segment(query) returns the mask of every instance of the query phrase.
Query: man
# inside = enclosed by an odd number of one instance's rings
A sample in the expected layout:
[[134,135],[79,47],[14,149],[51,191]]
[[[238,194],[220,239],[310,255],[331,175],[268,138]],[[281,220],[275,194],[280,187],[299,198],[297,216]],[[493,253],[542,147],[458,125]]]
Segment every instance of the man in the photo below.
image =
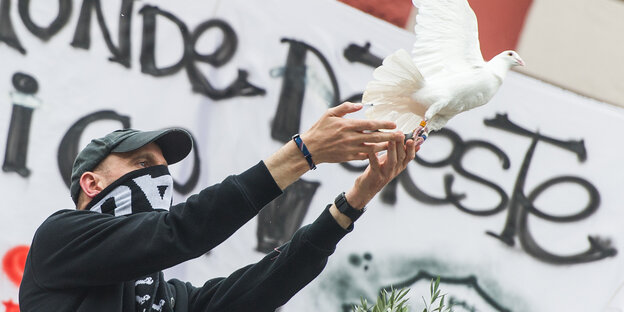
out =
[[[191,137],[181,129],[146,132],[127,129],[114,132],[91,142],[78,156],[74,164],[70,189],[77,210],[61,210],[47,219],[36,232],[29,253],[20,290],[20,308],[22,312],[39,311],[273,311],[287,301],[320,273],[339,240],[353,228],[352,223],[362,212],[364,207],[382,187],[403,170],[414,157],[421,139],[404,141],[404,134],[374,131],[380,129],[394,129],[394,122],[352,120],[341,117],[362,108],[361,104],[346,103],[329,110],[305,133],[286,144],[274,154],[241,174],[226,178],[222,183],[206,188],[183,203],[171,207],[172,179],[166,167],[183,159],[190,152],[192,145]],[[201,288],[175,279],[165,281],[161,270],[202,255],[220,243],[257,214],[260,209],[282,193],[284,189],[317,164],[369,158],[370,165],[349,191],[338,196],[334,204],[328,206],[315,222],[298,230],[290,242],[272,252],[259,262],[240,269],[228,277],[209,280]],[[376,156],[382,149],[387,151],[383,156]]]

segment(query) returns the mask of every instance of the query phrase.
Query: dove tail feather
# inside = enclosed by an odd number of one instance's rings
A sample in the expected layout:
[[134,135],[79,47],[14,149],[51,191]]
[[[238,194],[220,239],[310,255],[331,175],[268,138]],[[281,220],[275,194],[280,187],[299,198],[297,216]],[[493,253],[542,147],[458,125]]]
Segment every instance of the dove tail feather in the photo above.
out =
[[425,83],[424,79],[408,52],[404,50],[399,50],[385,58],[382,65],[375,70],[373,74],[374,80],[368,83],[361,102],[374,105],[367,110],[366,113],[367,118],[377,120],[390,120],[396,122],[398,129],[404,132],[410,132],[417,127],[422,118],[421,116],[427,108],[413,99],[412,95],[423,87]]

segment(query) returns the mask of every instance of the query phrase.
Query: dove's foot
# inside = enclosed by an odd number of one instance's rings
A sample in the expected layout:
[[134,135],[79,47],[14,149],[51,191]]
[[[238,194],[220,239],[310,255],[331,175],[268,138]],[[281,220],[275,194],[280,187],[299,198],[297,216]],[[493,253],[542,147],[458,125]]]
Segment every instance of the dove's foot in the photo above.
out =
[[423,138],[423,142],[427,139],[429,131],[426,125],[426,121],[422,121],[420,126],[410,133],[405,135],[405,141],[411,139],[415,140],[419,137]]
[[420,122],[420,126],[416,129],[419,130],[418,136],[423,138],[423,142],[426,140],[429,135],[429,130],[427,126],[427,120],[423,120]]
[[429,134],[429,130],[427,126],[427,120],[422,120],[418,128],[416,128],[417,136],[423,138],[423,141],[426,140]]
[[429,131],[428,127],[424,126],[426,127],[419,127],[414,131],[417,131],[417,137],[422,137],[423,139],[423,141],[427,139],[429,135]]

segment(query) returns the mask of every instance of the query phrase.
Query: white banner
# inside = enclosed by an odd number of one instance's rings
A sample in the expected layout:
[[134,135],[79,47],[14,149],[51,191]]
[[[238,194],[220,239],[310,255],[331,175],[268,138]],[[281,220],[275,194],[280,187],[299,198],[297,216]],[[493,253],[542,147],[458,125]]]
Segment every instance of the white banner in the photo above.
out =
[[[122,126],[148,130],[176,126],[187,128],[196,140],[196,153],[171,168],[177,187],[176,201],[245,169],[271,154],[295,133],[305,131],[330,106],[358,96],[365,87],[379,58],[412,45],[414,35],[337,2],[327,0],[307,1],[109,1],[101,4],[107,36],[86,1],[32,2],[25,15],[18,12],[17,1],[6,0],[0,10],[0,96],[0,147],[5,151],[0,181],[3,201],[0,217],[4,221],[0,243],[4,272],[0,280],[0,298],[8,312],[15,308],[25,252],[38,225],[55,211],[73,207],[64,178],[76,152],[92,139]],[[348,311],[362,296],[373,301],[381,289],[392,285],[409,288],[414,311],[422,311],[420,296],[427,297],[430,277],[441,276],[443,289],[455,304],[455,311],[600,311],[618,300],[615,293],[624,282],[624,264],[619,253],[624,245],[621,177],[624,167],[617,154],[617,134],[624,132],[624,111],[512,72],[490,104],[452,119],[445,130],[433,135],[423,146],[416,161],[371,203],[367,212],[338,247],[324,272],[285,306],[282,311]],[[198,286],[210,278],[228,275],[239,267],[258,261],[266,251],[287,240],[295,229],[314,220],[338,193],[349,188],[365,163],[354,162],[347,165],[324,164],[291,187],[279,203],[267,206],[259,216],[208,254],[166,272],[167,276],[189,281]]]

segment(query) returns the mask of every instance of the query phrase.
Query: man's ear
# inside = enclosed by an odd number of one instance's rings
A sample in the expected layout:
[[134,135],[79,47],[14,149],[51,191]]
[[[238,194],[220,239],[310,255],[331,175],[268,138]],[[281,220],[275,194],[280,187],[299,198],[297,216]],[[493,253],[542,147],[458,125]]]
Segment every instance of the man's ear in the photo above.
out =
[[103,180],[102,182],[103,177],[93,172],[86,172],[82,174],[82,175],[79,181],[80,182],[80,186],[85,195],[90,198],[94,197],[102,191],[103,187]]

